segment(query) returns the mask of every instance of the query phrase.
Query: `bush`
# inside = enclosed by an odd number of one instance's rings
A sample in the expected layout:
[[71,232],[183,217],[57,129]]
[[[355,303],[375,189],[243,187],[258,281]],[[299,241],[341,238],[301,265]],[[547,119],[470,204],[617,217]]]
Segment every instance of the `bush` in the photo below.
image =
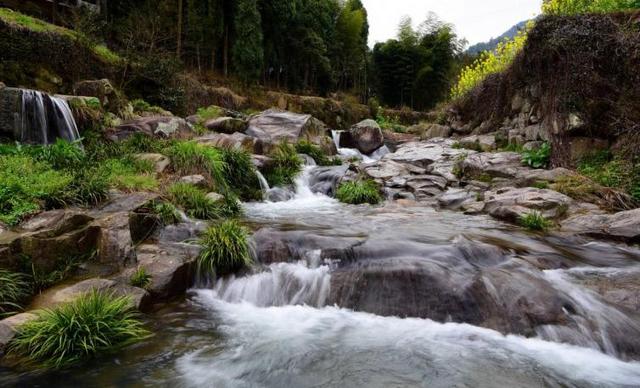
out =
[[144,100],[142,99],[136,99],[131,102],[134,112],[139,113],[147,113],[145,112],[160,114],[164,112],[165,111],[161,108],[156,106],[153,106]]
[[523,158],[522,161],[524,164],[536,169],[541,168],[546,168],[549,166],[551,154],[551,147],[548,143],[544,143],[539,149],[523,151],[522,154]]
[[489,75],[501,72],[509,67],[517,55],[523,48],[527,40],[527,33],[533,27],[533,22],[529,22],[526,28],[522,30],[512,39],[507,39],[498,45],[494,51],[485,51],[470,65],[466,67],[462,70],[458,80],[451,92],[452,98],[460,98],[473,89],[486,79]]
[[548,229],[552,225],[551,221],[547,220],[540,212],[534,211],[524,215],[519,218],[520,225],[530,230],[541,231]]
[[0,319],[4,318],[12,313],[21,309],[21,305],[30,294],[31,287],[25,275],[19,273],[15,273],[0,269]]
[[629,160],[613,157],[610,151],[603,151],[594,153],[583,158],[578,164],[578,171],[599,184],[606,187],[622,190],[632,196],[636,201],[640,201],[640,159],[633,160]]
[[225,179],[225,174],[226,166],[224,160],[223,153],[219,150],[215,148],[202,145],[192,141],[182,141],[174,144],[163,152],[172,160],[172,165],[176,172],[184,175],[191,174],[201,174],[208,175],[215,183],[215,188],[222,191],[226,190],[227,186]]
[[36,154],[38,159],[50,164],[55,170],[70,169],[76,169],[82,167],[85,161],[85,154],[79,143],[70,143],[62,139],[58,138],[55,143],[40,148]]
[[221,117],[224,115],[224,110],[217,106],[210,106],[208,107],[202,107],[197,110],[197,116],[199,116],[200,121],[203,122]]
[[284,142],[279,145],[276,148],[270,155],[273,160],[272,164],[265,172],[265,177],[271,186],[279,186],[293,184],[295,179],[302,170],[303,161],[297,153],[295,147],[287,143]]
[[551,14],[570,15],[584,13],[603,13],[616,12],[640,8],[640,2],[637,0],[550,0],[543,3],[542,9],[544,14]]
[[39,312],[37,319],[20,326],[15,337],[8,346],[9,353],[19,357],[27,362],[57,369],[73,365],[104,353],[113,351],[140,340],[149,335],[132,310],[130,298],[113,296],[108,294],[92,291],[67,304],[52,309]]
[[379,112],[375,120],[379,125],[383,129],[390,130],[397,133],[407,133],[407,128],[400,123],[398,117],[392,117],[386,116],[381,112]]
[[336,196],[339,201],[350,204],[363,204],[367,203],[372,205],[380,203],[382,199],[377,186],[373,180],[359,180],[358,181],[346,182],[341,183],[336,193]]
[[309,156],[314,159],[317,165],[322,166],[326,166],[341,165],[342,161],[338,158],[331,158],[327,157],[320,147],[305,140],[303,140],[296,144],[296,149],[297,153],[304,154]]
[[180,207],[190,216],[198,219],[209,220],[218,219],[223,217],[224,212],[221,208],[221,204],[213,201],[206,196],[207,193],[192,185],[184,183],[177,183],[169,188],[169,194],[173,202]]
[[224,173],[225,179],[230,189],[238,195],[243,201],[262,200],[262,192],[250,154],[243,150],[226,149],[222,151],[222,157],[225,166]]
[[152,279],[151,275],[149,275],[144,267],[139,267],[132,275],[130,279],[130,285],[139,288],[146,289],[150,286]]
[[25,216],[37,212],[44,206],[58,205],[65,202],[66,189],[73,180],[71,174],[55,171],[43,162],[37,161],[28,156],[20,155],[7,156],[0,156],[0,221],[10,225],[17,225]]
[[120,155],[125,155],[135,153],[160,153],[163,149],[167,147],[167,141],[155,138],[143,133],[135,133],[119,145],[121,146]]
[[210,276],[215,274],[223,276],[232,273],[236,272],[252,263],[248,239],[248,231],[236,221],[230,220],[209,228],[200,239],[200,244],[204,247],[198,258],[197,263],[198,273],[202,276]]

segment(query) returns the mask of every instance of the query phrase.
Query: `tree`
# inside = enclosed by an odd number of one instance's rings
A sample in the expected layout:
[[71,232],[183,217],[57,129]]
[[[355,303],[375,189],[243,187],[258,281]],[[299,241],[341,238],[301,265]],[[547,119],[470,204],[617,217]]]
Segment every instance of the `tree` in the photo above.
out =
[[253,81],[259,79],[264,62],[263,40],[261,20],[261,16],[258,11],[257,0],[237,0],[234,22],[234,42],[232,52],[233,67],[237,75],[246,82]]

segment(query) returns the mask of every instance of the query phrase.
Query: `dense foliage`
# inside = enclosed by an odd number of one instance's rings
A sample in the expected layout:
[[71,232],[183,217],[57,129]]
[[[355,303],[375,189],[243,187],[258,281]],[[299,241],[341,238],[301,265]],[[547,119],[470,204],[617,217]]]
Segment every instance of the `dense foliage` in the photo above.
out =
[[339,185],[336,194],[337,199],[344,203],[353,204],[377,204],[382,201],[382,197],[377,186],[374,181],[370,180],[357,180],[359,181],[344,182]]
[[21,326],[9,346],[9,353],[19,357],[28,363],[33,363],[51,368],[60,368],[72,365],[102,354],[122,347],[144,338],[148,334],[132,309],[131,300],[125,297],[115,297],[108,294],[93,291],[70,303],[52,309],[39,312],[37,319]]
[[8,271],[0,268],[0,319],[1,319],[12,313],[21,309],[22,304],[30,294],[31,286],[25,275]]
[[302,170],[303,162],[302,158],[297,153],[296,147],[287,143],[280,143],[271,153],[272,163],[265,169],[264,174],[270,186],[280,186],[293,184],[295,179]]
[[381,102],[387,105],[396,106],[407,106],[418,109],[426,109],[431,108],[446,97],[457,68],[457,59],[462,49],[464,43],[459,40],[455,34],[452,26],[441,21],[432,13],[420,26],[417,30],[413,28],[411,18],[404,18],[400,25],[397,39],[393,39],[375,46],[373,52],[373,62],[376,78],[376,86]]
[[640,1],[636,0],[546,0],[543,4],[542,9],[545,14],[562,14],[567,15],[583,13],[589,13],[612,12],[623,11],[629,9],[640,8]]

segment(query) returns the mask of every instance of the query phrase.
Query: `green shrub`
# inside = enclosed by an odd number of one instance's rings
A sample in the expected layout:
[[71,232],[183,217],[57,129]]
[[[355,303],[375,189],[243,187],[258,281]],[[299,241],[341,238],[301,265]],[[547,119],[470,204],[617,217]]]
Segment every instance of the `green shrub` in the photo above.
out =
[[176,172],[184,175],[191,174],[201,174],[208,175],[215,183],[215,189],[222,191],[226,190],[227,186],[225,179],[225,174],[226,166],[224,160],[223,154],[219,149],[199,144],[193,141],[180,141],[165,149],[164,154],[171,158],[173,168]]
[[293,184],[295,179],[302,170],[302,167],[304,162],[297,153],[296,149],[293,145],[283,142],[277,146],[275,150],[271,154],[272,162],[269,168],[265,172],[265,177],[271,186],[279,186]]
[[520,217],[519,220],[520,225],[530,230],[539,231],[543,231],[547,229],[552,226],[552,222],[546,219],[541,213],[537,211],[533,211]]
[[379,190],[375,182],[371,180],[357,180],[359,181],[344,182],[340,184],[336,193],[336,196],[339,201],[350,204],[377,204],[383,200],[379,192]]
[[134,286],[139,288],[146,289],[151,285],[152,276],[147,273],[145,267],[139,267],[132,275],[130,279],[130,285]]
[[134,112],[139,113],[153,113],[160,114],[164,112],[165,111],[161,108],[157,106],[153,106],[144,100],[142,99],[136,99],[131,102]]
[[21,155],[0,156],[0,221],[10,225],[14,225],[20,222],[25,216],[37,212],[44,206],[51,206],[64,203],[66,196],[66,189],[72,181],[73,177],[68,173],[51,169],[46,163],[34,160],[32,157]]
[[636,9],[640,7],[640,2],[637,0],[549,0],[544,2],[542,7],[543,13],[548,14],[570,15],[584,13],[606,13],[623,11],[631,9]]
[[25,275],[18,273],[10,272],[0,268],[0,319],[4,318],[12,313],[20,310],[25,299],[30,296],[31,287]]
[[180,207],[191,217],[206,220],[210,220],[222,218],[224,214],[221,203],[215,202],[208,198],[206,192],[190,184],[182,183],[177,183],[169,188],[169,194],[173,202]]
[[94,168],[80,170],[76,175],[67,190],[67,194],[68,202],[88,206],[94,206],[108,199],[110,184],[109,178],[104,172]]
[[382,112],[378,112],[377,116],[375,121],[378,123],[381,128],[386,130],[390,130],[397,133],[407,133],[407,128],[400,123],[398,117],[393,117],[385,116]]
[[236,193],[243,201],[262,200],[262,193],[259,181],[256,174],[256,170],[249,153],[243,150],[225,149],[221,151],[225,167],[224,171],[225,179],[231,190]]
[[614,157],[610,151],[601,151],[588,155],[579,161],[577,169],[582,174],[590,178],[594,181],[603,186],[612,188],[624,191],[631,195],[635,200],[640,201],[640,159],[631,160]]
[[317,165],[322,166],[326,166],[341,165],[342,161],[338,158],[330,158],[324,153],[320,147],[306,140],[303,140],[296,144],[296,149],[297,153],[307,155],[314,159]]
[[160,153],[167,145],[167,141],[165,140],[158,139],[143,133],[135,133],[123,142],[120,144],[122,154],[141,153]]
[[212,226],[204,233],[200,240],[203,249],[198,258],[197,263],[198,273],[202,276],[210,276],[216,274],[222,276],[236,272],[252,263],[248,239],[248,231],[237,222],[233,220],[229,220],[218,225]]
[[149,335],[132,309],[130,298],[113,296],[108,294],[92,291],[67,304],[39,312],[38,318],[21,326],[8,347],[9,353],[20,358],[25,362],[56,369],[70,366],[100,355],[116,350],[140,340]]
[[522,160],[524,164],[536,169],[541,168],[546,168],[549,166],[551,154],[551,147],[548,143],[544,143],[539,149],[531,150],[527,150],[522,152],[523,159]]

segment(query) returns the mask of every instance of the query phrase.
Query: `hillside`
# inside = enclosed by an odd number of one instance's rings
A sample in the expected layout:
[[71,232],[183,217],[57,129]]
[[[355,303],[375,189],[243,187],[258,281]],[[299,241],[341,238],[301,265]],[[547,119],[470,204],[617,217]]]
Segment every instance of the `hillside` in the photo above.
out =
[[478,43],[469,47],[464,53],[471,55],[476,55],[484,51],[490,51],[495,49],[498,44],[506,39],[510,39],[516,36],[518,32],[525,27],[529,20],[518,23],[505,32],[499,36],[495,38],[490,39],[489,41],[485,42]]

